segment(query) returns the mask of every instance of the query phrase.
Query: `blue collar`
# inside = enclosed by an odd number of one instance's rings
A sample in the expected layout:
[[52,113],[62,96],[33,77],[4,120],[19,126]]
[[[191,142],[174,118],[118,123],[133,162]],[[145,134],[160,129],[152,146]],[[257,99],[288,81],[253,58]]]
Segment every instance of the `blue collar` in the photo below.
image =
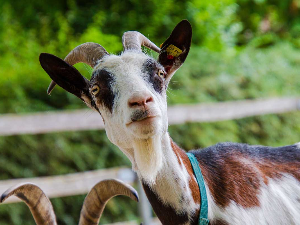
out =
[[202,175],[201,170],[199,166],[199,163],[196,158],[192,153],[187,153],[187,155],[191,163],[198,185],[200,193],[201,199],[200,212],[198,225],[207,225],[209,224],[208,215],[208,204],[207,197],[204,180]]

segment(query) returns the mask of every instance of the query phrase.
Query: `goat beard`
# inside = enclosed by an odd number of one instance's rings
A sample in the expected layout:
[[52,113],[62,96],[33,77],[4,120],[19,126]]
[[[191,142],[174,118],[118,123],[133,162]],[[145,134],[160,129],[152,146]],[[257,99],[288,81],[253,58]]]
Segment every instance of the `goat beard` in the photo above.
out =
[[134,156],[138,171],[137,172],[141,179],[147,183],[150,184],[155,184],[155,181],[157,176],[159,172],[162,168],[163,163],[162,162],[162,149],[160,137],[159,135],[156,135],[152,137],[147,139],[139,139],[134,141]]

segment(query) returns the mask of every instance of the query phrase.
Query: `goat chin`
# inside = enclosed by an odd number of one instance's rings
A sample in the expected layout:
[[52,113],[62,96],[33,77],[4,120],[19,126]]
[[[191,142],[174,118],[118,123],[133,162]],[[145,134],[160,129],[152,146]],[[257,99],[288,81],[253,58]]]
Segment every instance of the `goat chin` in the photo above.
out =
[[162,133],[161,133],[163,129],[161,128],[162,126],[161,118],[159,117],[152,117],[154,118],[149,118],[145,120],[136,122],[133,123],[128,126],[129,132],[133,135],[136,140],[137,138],[139,143],[142,140],[147,140],[151,138],[155,138],[155,136],[160,135],[162,135]]
[[161,136],[157,135],[147,139],[138,139],[134,141],[134,156],[138,171],[137,172],[140,177],[146,182],[150,184],[154,184],[157,176],[162,167],[163,163],[162,162],[162,149],[161,144],[160,137]]

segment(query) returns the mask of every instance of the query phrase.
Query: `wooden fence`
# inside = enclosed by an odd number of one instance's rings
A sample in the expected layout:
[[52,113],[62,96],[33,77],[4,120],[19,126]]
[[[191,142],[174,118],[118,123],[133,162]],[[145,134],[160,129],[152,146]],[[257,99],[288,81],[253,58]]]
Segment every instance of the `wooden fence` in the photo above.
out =
[[[78,173],[70,174],[55,176],[28,178],[5,180],[0,182],[0,195],[9,187],[14,186],[18,184],[27,182],[36,184],[46,193],[48,197],[52,198],[57,197],[64,197],[84,194],[88,193],[91,188],[100,181],[106,179],[118,179],[130,184],[134,183],[136,180],[136,176],[132,170],[128,168],[124,168],[116,168],[100,170],[82,172]],[[18,198],[10,197],[3,204],[21,201]]]
[[[290,98],[275,98],[269,99],[247,100],[193,105],[177,105],[169,107],[168,112],[169,125],[181,124],[188,122],[211,122],[225,120],[237,119],[246,117],[259,115],[281,113],[299,110],[300,108],[300,97],[294,97]],[[83,130],[104,129],[104,124],[99,114],[91,110],[83,110],[56,112],[50,112],[19,115],[10,114],[0,115],[0,135],[4,136],[8,135],[31,134],[37,134],[64,131],[76,131]]]

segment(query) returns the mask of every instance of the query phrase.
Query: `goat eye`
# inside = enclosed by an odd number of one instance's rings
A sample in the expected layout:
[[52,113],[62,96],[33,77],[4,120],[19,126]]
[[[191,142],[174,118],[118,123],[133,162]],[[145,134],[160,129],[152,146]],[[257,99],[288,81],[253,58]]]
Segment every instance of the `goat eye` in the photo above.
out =
[[94,85],[91,90],[91,91],[94,96],[98,94],[100,90],[100,89],[98,85]]
[[158,73],[157,73],[159,77],[164,78],[165,78],[165,74],[164,71],[160,70],[158,70]]

